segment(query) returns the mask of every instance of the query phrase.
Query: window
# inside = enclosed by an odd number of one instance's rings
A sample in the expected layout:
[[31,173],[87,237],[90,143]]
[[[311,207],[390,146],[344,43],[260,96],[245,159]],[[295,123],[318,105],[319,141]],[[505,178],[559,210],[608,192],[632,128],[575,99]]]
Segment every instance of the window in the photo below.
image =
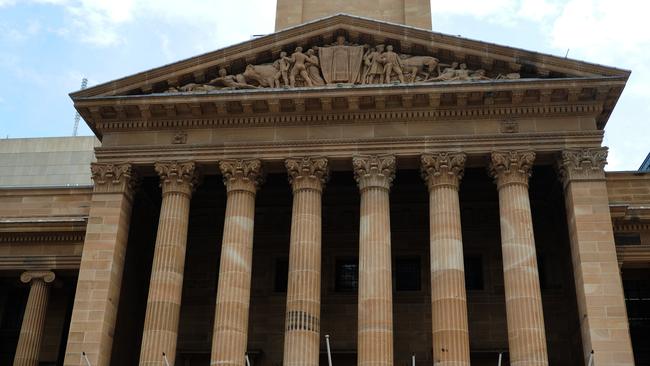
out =
[[468,290],[484,290],[483,271],[483,261],[481,255],[466,255],[464,258],[465,278],[466,288]]
[[639,233],[616,233],[614,234],[615,244],[618,245],[640,245],[641,243],[641,238]]
[[281,258],[276,260],[275,266],[275,270],[274,291],[276,292],[283,293],[287,293],[288,275],[288,258]]
[[416,256],[417,257],[399,257],[395,258],[394,275],[395,291],[421,291],[421,280],[420,257]]
[[344,259],[337,259],[336,261],[335,276],[336,274],[335,287],[336,292],[352,292],[357,291],[358,287],[358,258],[346,258]]

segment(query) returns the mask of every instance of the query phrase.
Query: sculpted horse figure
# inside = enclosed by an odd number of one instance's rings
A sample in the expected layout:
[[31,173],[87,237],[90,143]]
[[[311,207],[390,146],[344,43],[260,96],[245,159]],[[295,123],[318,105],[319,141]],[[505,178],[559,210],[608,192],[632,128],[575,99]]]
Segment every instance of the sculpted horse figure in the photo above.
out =
[[409,73],[410,77],[408,82],[412,83],[416,81],[417,76],[420,75],[424,76],[424,80],[426,80],[430,77],[431,73],[438,69],[439,60],[437,58],[429,56],[413,56],[401,60],[405,73]]

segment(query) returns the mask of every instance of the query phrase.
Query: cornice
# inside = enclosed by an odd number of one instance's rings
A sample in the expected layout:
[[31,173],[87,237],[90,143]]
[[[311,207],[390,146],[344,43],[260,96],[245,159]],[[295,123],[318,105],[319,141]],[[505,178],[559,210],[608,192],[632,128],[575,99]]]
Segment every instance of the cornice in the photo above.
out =
[[61,242],[83,242],[85,237],[85,231],[67,231],[63,232],[0,232],[0,243],[38,243]]
[[6,217],[0,219],[0,233],[34,233],[38,234],[55,232],[59,233],[72,232],[84,232],[87,224],[87,217],[55,217],[49,216],[47,217]]
[[74,270],[79,269],[81,260],[81,255],[6,255],[0,257],[0,270],[56,270],[69,269]]

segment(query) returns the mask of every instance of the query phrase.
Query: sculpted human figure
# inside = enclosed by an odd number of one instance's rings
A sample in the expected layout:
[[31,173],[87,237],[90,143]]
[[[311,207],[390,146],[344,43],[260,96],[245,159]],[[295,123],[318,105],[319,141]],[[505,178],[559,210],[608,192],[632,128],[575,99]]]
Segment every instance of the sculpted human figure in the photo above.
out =
[[384,66],[382,60],[382,54],[384,50],[384,45],[381,44],[376,46],[374,50],[368,56],[371,65],[367,76],[366,84],[371,84],[375,83],[375,78],[377,77],[379,78],[379,82],[381,85],[384,81]]
[[280,76],[281,77],[285,87],[289,87],[289,72],[291,63],[291,59],[287,57],[287,53],[283,50],[280,54],[280,58],[274,62],[274,65],[278,71],[277,75],[275,76],[276,84],[279,85]]
[[470,80],[490,80],[492,79],[486,76],[486,71],[483,69],[477,69],[479,70],[475,70],[469,77]]
[[236,76],[228,74],[225,68],[220,68],[218,72],[220,76],[212,80],[207,84],[214,86],[222,86],[226,88],[237,89],[253,89],[258,88],[254,86],[247,84],[243,75],[238,75]]
[[316,86],[322,86],[326,84],[320,73],[320,64],[318,56],[316,56],[314,48],[310,48],[306,53],[307,57],[306,61],[307,71],[312,82]]
[[291,62],[293,66],[290,73],[290,86],[295,88],[295,79],[296,75],[300,75],[304,79],[307,86],[313,86],[312,81],[307,71],[307,67],[305,63],[308,61],[308,56],[303,53],[302,47],[297,47],[291,57]]
[[428,80],[430,81],[448,81],[453,79],[456,75],[457,70],[458,66],[458,62],[451,62],[453,63],[449,66],[451,67],[445,68],[441,73],[439,70],[439,75],[434,78]]
[[452,80],[469,80],[470,78],[470,70],[467,69],[467,65],[465,63],[461,63],[459,66],[460,68],[456,70],[455,69],[455,74],[453,78],[449,79]]
[[362,84],[366,84],[367,82],[367,77],[369,73],[372,63],[372,61],[370,57],[373,52],[375,52],[375,49],[366,44],[365,46],[364,44],[364,49],[365,51],[363,56],[362,71],[360,78],[361,85]]
[[381,57],[384,67],[385,76],[384,81],[390,84],[391,80],[391,76],[394,71],[396,73],[401,83],[405,83],[403,72],[402,70],[403,68],[399,55],[393,51],[393,46],[389,44],[386,48],[386,52],[383,53]]

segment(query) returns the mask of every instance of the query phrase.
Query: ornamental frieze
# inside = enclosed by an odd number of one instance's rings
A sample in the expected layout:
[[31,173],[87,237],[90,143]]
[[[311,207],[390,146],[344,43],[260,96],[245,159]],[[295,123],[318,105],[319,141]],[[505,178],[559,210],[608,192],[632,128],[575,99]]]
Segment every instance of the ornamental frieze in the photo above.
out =
[[361,45],[348,42],[343,36],[339,36],[334,44],[323,46],[313,46],[307,50],[297,46],[291,53],[282,50],[277,59],[270,63],[258,64],[248,64],[242,73],[230,73],[226,67],[218,67],[218,76],[205,83],[196,83],[192,82],[168,88],[167,93],[190,92],[207,92],[223,90],[274,88],[319,87],[330,85],[372,85],[440,82],[466,82],[486,80],[518,79],[522,76],[518,72],[506,73],[489,73],[484,69],[469,69],[466,63],[453,61],[449,63],[444,63],[432,56],[396,53],[392,45],[377,44],[373,46],[368,44]]

